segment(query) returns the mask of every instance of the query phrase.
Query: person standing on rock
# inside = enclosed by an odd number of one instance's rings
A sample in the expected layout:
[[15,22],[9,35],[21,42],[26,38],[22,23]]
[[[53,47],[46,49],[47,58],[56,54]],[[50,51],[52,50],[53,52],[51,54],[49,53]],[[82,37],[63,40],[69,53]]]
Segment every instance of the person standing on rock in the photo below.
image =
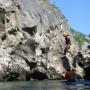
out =
[[68,51],[69,53],[68,49],[70,49],[71,45],[71,43],[70,36],[65,32],[64,31],[63,35],[65,39],[65,46],[64,50],[64,54],[65,56]]

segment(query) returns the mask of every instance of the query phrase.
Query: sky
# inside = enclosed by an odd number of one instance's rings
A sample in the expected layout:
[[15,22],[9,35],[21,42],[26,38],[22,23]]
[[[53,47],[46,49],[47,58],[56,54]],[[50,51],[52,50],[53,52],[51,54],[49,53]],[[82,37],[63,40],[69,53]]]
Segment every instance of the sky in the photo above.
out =
[[90,27],[90,0],[50,0],[51,2],[52,3],[56,5],[62,12],[66,18],[67,20],[68,18],[68,23],[70,27],[71,27],[77,31],[82,32],[84,34],[89,35],[90,33],[90,29],[89,31]]

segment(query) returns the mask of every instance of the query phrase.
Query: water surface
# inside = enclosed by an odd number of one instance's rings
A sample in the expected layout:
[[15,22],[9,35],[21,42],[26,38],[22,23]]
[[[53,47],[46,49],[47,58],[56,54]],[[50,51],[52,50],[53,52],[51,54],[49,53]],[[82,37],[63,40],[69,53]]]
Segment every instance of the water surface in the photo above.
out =
[[87,82],[82,83],[80,82],[76,84],[74,83],[72,84],[64,82],[66,81],[52,80],[54,81],[50,80],[47,80],[43,81],[33,81],[25,82],[27,81],[20,82],[22,81],[18,82],[1,82],[0,85],[0,90],[90,90],[90,82],[87,83]]

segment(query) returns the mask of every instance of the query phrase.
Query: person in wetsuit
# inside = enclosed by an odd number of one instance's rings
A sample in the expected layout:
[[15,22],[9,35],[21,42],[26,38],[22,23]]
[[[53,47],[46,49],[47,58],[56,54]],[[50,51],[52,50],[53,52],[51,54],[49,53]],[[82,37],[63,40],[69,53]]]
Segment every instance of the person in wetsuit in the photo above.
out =
[[71,45],[71,43],[70,36],[66,33],[64,31],[63,35],[65,39],[65,46],[64,51],[64,55],[66,55],[66,53],[70,47]]
[[71,70],[69,69],[71,68],[67,69],[67,71],[65,73],[65,79],[70,82],[73,81],[75,81],[75,73]]

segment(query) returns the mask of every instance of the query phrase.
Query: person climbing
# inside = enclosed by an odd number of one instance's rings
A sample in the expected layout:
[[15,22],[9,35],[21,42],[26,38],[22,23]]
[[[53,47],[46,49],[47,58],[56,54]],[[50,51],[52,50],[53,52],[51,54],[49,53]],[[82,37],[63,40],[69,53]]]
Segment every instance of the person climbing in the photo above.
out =
[[65,73],[65,79],[70,82],[73,81],[74,83],[75,79],[75,73],[74,72],[70,70],[70,69],[69,67]]
[[65,32],[64,31],[63,35],[65,39],[65,46],[64,51],[64,55],[66,55],[66,52],[70,52],[67,50],[70,49],[71,43],[70,36]]

